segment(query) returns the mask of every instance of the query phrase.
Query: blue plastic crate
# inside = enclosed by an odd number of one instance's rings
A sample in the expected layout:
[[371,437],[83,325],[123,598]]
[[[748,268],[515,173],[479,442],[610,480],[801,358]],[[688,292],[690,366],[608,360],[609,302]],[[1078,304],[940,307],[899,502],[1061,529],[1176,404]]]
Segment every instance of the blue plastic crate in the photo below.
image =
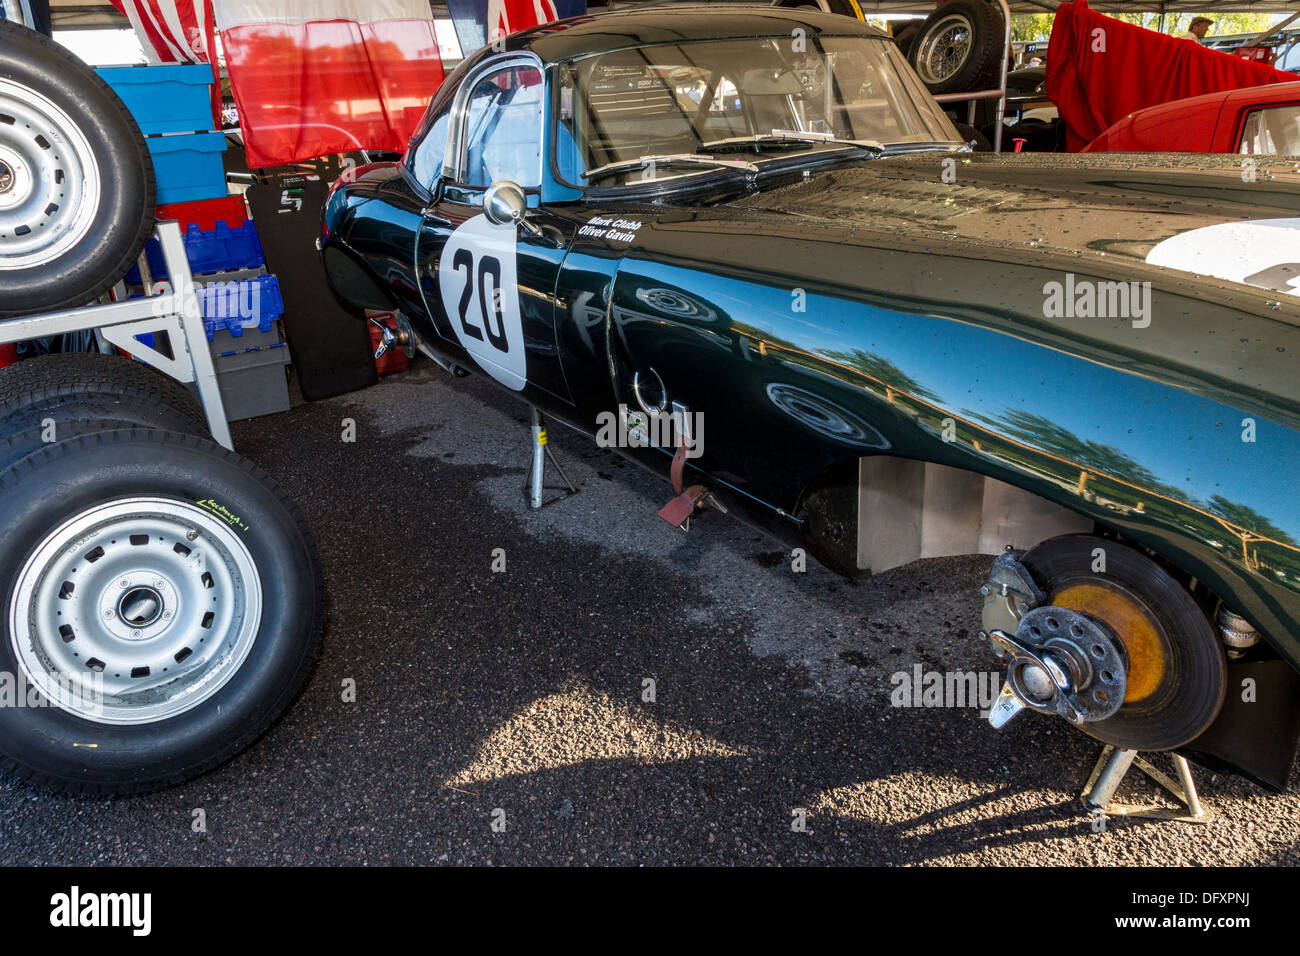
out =
[[145,135],[168,133],[188,133],[211,130],[213,126],[213,111],[210,87],[214,80],[211,66],[203,64],[131,66],[101,68],[96,71],[119,95]]
[[[189,226],[183,238],[187,258],[193,275],[198,275],[259,267],[265,264],[264,253],[254,224],[250,220],[236,229],[231,229],[225,222],[217,222],[214,231],[203,231],[196,225]],[[159,242],[151,238],[146,245],[146,253],[151,275],[155,280],[169,277]],[[141,281],[138,267],[133,267],[126,277],[128,283],[138,285]]]
[[235,338],[242,337],[245,329],[255,327],[262,333],[268,332],[283,313],[284,309],[277,280],[274,276],[260,276],[256,278],[231,282],[208,282],[196,291],[208,340],[213,342],[217,331],[225,331]]
[[195,134],[148,136],[146,142],[153,160],[157,184],[157,203],[166,204],[224,197],[228,195],[222,156],[226,148],[226,137],[221,131]]

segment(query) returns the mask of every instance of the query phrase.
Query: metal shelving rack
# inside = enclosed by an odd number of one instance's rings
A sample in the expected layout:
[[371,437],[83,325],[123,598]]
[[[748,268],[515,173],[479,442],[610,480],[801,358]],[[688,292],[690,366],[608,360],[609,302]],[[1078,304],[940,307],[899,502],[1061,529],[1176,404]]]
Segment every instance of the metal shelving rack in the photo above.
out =
[[1012,52],[1011,31],[1011,12],[1007,0],[996,0],[1002,11],[1004,23],[1004,47],[999,72],[999,84],[997,88],[979,91],[935,95],[935,99],[942,105],[959,102],[969,101],[967,123],[973,125],[975,112],[976,100],[997,100],[994,128],[993,153],[1001,152],[1004,127],[1003,122],[1006,110],[1008,62]]
[[[96,330],[104,340],[182,383],[195,385],[213,438],[224,447],[233,450],[233,443],[179,225],[173,221],[157,222],[154,236],[159,240],[172,289],[161,294],[59,312],[41,314],[0,322],[0,345],[48,336]],[[137,335],[166,333],[171,356],[138,341]]]

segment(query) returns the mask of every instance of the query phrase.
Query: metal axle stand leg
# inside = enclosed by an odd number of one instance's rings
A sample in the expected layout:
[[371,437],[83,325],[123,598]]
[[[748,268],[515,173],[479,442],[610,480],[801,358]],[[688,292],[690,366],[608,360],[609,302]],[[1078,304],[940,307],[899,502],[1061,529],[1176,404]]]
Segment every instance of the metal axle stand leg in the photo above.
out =
[[551,503],[543,500],[546,461],[549,458],[568,488],[568,493],[555,500],[577,493],[577,489],[569,479],[550,449],[545,421],[540,410],[533,405],[530,409],[532,452],[530,468],[525,490],[528,495],[530,507],[535,510]]
[[[1108,745],[1103,750],[1086,784],[1081,798],[1084,806],[1090,811],[1099,811],[1107,815],[1140,817],[1197,823],[1209,823],[1213,818],[1213,812],[1201,803],[1197,794],[1188,763],[1182,755],[1170,755],[1179,779],[1177,783],[1133,751],[1116,749]],[[1112,803],[1113,798],[1126,773],[1134,765],[1179,802],[1181,807],[1143,806]]]

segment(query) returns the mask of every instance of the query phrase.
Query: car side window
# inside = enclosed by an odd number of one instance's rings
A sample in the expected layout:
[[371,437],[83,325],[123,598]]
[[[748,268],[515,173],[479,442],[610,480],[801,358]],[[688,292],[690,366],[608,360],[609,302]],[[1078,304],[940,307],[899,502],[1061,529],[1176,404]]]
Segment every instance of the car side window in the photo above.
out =
[[1238,152],[1242,155],[1293,155],[1300,152],[1300,105],[1295,104],[1254,110],[1247,115]]
[[450,107],[449,103],[434,120],[425,136],[416,148],[412,166],[412,172],[417,182],[431,191],[442,170],[448,142]]
[[485,76],[476,83],[467,100],[464,138],[466,155],[463,184],[484,188],[502,180],[512,181],[525,189],[541,185],[541,157],[543,122],[543,84],[541,71],[536,66],[518,65]]

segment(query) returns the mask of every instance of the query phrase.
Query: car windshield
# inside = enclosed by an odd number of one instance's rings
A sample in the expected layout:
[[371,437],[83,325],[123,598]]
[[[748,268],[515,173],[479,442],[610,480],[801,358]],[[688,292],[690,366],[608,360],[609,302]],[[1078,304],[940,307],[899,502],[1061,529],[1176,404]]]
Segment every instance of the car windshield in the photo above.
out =
[[[961,137],[888,39],[860,36],[795,35],[778,38],[738,38],[658,44],[589,57],[560,67],[556,141],[557,168],[566,181],[583,186],[588,170],[601,181],[658,180],[724,168],[720,164],[651,161],[657,157],[672,158],[717,152],[733,160],[740,154],[789,153],[855,145],[915,148],[929,144],[960,145]],[[628,168],[612,178],[603,167],[627,162]]]

